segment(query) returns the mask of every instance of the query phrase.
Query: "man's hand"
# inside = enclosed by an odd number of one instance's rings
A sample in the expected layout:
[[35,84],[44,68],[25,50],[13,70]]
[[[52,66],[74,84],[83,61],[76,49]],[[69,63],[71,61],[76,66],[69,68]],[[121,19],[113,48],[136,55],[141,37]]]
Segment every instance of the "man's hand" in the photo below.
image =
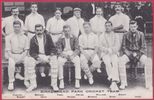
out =
[[136,57],[137,55],[137,53],[135,51],[133,54],[133,57]]
[[88,59],[91,57],[86,53],[82,54]]
[[69,55],[70,60],[72,61],[74,59],[75,55],[73,53],[70,57]]
[[38,57],[37,59],[38,63],[44,62],[44,60],[42,58]]
[[61,57],[64,58],[68,59],[70,57],[64,54],[61,54]]
[[110,56],[112,53],[112,49],[108,48],[108,52]]

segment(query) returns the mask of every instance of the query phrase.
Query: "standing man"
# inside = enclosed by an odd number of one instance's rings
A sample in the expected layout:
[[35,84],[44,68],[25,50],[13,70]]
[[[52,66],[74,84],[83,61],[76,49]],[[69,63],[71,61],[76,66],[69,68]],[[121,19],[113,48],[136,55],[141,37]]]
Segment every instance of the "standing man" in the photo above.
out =
[[71,33],[71,29],[69,25],[65,25],[63,28],[64,35],[59,39],[58,44],[59,55],[58,59],[59,67],[59,76],[60,84],[59,88],[64,88],[64,81],[63,68],[64,64],[68,61],[72,61],[74,63],[75,69],[75,88],[80,88],[81,71],[80,63],[79,52],[80,52],[79,49],[78,39],[74,36]]
[[112,23],[109,21],[108,20],[105,24],[105,26],[106,30],[104,34],[103,34],[99,37],[100,43],[101,56],[102,59],[105,64],[108,77],[108,80],[112,82],[111,83],[110,87],[111,91],[115,91],[119,90],[117,86],[117,84],[119,81],[118,63],[118,48],[119,50],[118,46],[119,40],[118,35],[113,32],[112,29]]
[[25,22],[25,29],[26,29],[29,40],[35,35],[35,25],[38,24],[42,24],[43,26],[43,28],[45,28],[45,24],[43,16],[41,15],[37,12],[38,8],[37,4],[36,3],[32,3],[31,6],[31,13],[26,17]]
[[70,25],[71,29],[71,33],[76,37],[78,38],[80,34],[83,34],[84,33],[83,26],[84,21],[82,17],[81,19],[81,9],[79,8],[74,8],[74,14],[73,12],[74,16],[70,18],[65,22],[69,25]]
[[119,69],[121,84],[120,88],[124,90],[127,85],[127,77],[126,68],[126,64],[129,62],[133,63],[137,65],[137,61],[138,63],[139,61],[144,65],[145,79],[145,84],[146,88],[152,88],[152,62],[151,58],[149,58],[145,55],[146,51],[146,42],[144,36],[144,34],[136,29],[138,28],[137,23],[136,21],[130,21],[129,28],[130,26],[130,31],[125,34],[123,38],[122,46],[123,56],[120,58],[119,63]]
[[[21,22],[21,28],[22,30],[24,25],[22,20],[21,19],[20,20],[18,16],[19,14],[19,9],[17,7],[13,7],[11,10],[11,13],[12,15],[3,19],[2,24],[2,33],[4,36],[8,36],[10,34],[14,33],[14,31],[13,22],[17,20]],[[5,32],[4,33],[3,28],[5,28]]]
[[105,24],[106,20],[103,16],[103,13],[102,8],[98,7],[96,10],[96,14],[91,20],[90,18],[91,27],[92,25],[92,30],[95,34],[99,36],[103,33],[105,32]]
[[[100,69],[101,61],[100,62],[99,58],[97,54],[98,48],[98,39],[97,35],[92,32],[91,28],[91,24],[89,22],[85,22],[83,25],[85,32],[85,34],[82,34],[79,38],[79,44],[81,52],[80,57],[81,66],[82,70],[86,73],[85,74],[84,78],[87,79],[87,76],[89,80],[89,84],[93,84],[94,80],[93,82],[93,77],[92,72],[96,70],[97,69],[101,70]],[[97,72],[99,72],[98,70]]]
[[55,45],[62,34],[63,28],[63,27],[65,24],[64,20],[61,18],[62,13],[60,8],[57,8],[55,11],[55,16],[49,19],[47,23],[46,29],[50,34],[54,43]]
[[[50,35],[44,32],[44,30],[43,25],[39,24],[37,24],[36,26],[35,24],[35,29],[36,35],[31,39],[30,44],[30,48],[29,53],[32,58],[31,58],[29,62],[31,62],[29,66],[27,67],[31,68],[35,68],[36,64],[45,63],[49,63],[51,68],[51,83],[52,81],[51,86],[52,86],[54,91],[58,91],[57,82],[58,67],[57,56],[56,57],[57,51],[53,43],[52,39]],[[35,85],[37,86],[36,83]],[[33,88],[30,90],[31,91]]]
[[113,28],[114,32],[118,34],[119,36],[120,41],[118,42],[120,42],[119,45],[120,43],[119,47],[119,51],[122,43],[123,34],[128,31],[129,31],[129,23],[130,19],[127,15],[122,12],[123,8],[121,4],[119,3],[117,3],[114,5],[116,14],[112,16],[110,16],[112,17],[108,20],[112,22],[113,26]]
[[[20,21],[18,20],[14,21],[13,24],[14,32],[10,34],[10,35],[6,37],[6,49],[5,47],[7,54],[8,52],[8,73],[9,81],[8,90],[14,90],[14,85],[15,77],[14,79],[15,69],[15,65],[18,64],[24,63],[25,60],[27,55],[27,51],[29,48],[28,43],[28,39],[23,33],[22,28],[21,30],[22,25]],[[21,75],[18,73],[15,75],[17,76],[21,79],[23,79]]]

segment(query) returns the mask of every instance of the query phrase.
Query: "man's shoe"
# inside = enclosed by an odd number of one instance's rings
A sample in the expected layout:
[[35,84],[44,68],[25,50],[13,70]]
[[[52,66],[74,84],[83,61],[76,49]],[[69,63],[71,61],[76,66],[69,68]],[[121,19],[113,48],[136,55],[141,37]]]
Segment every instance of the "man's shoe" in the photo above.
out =
[[80,80],[78,79],[76,79],[75,84],[75,88],[78,88],[76,89],[80,88]]
[[91,86],[94,82],[93,78],[89,78],[89,83]]
[[119,88],[122,90],[124,90],[126,87],[126,85],[122,84],[121,84]]
[[34,88],[35,90],[37,86],[33,85],[32,85],[27,89],[25,90],[28,92],[30,92],[34,90]]
[[8,90],[10,91],[14,90],[14,86],[13,82],[12,82],[8,84]]
[[60,89],[56,86],[52,86],[52,87],[55,92],[59,90]]
[[62,80],[64,79],[60,80],[60,84],[59,87],[60,89],[64,89],[64,80]]
[[30,84],[29,81],[24,81],[24,86],[25,84],[26,88],[29,88]]
[[116,83],[117,82],[112,82],[110,86],[110,90],[114,92],[120,91],[119,90],[119,89]]
[[24,77],[22,76],[18,73],[15,75],[15,78],[20,80],[24,80]]

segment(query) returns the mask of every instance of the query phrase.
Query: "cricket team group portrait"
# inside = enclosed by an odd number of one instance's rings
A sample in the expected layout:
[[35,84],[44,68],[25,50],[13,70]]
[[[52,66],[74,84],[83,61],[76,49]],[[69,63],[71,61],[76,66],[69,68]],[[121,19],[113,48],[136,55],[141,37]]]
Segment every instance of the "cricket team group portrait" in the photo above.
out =
[[[20,88],[27,93],[35,92],[38,89],[47,89],[56,92],[67,89],[76,89],[80,90],[84,89],[84,85],[87,89],[94,88],[95,90],[95,85],[100,89],[105,88],[109,91],[115,93],[123,91],[130,91],[139,86],[139,90],[151,91],[153,89],[152,66],[152,6],[152,2],[87,2],[89,3],[73,2],[60,3],[52,2],[3,2],[2,7],[2,75],[3,79],[2,84],[3,93],[5,94],[13,92]],[[45,88],[41,88],[40,84],[44,84]]]

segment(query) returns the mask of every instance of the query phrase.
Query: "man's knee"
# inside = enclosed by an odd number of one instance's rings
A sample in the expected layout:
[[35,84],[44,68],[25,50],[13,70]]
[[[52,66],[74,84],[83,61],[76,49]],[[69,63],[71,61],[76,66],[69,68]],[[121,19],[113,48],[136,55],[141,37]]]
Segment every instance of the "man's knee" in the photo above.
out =
[[148,59],[146,55],[142,55],[140,59],[140,62],[143,64],[147,63],[147,61]]
[[77,57],[74,57],[72,62],[76,64],[80,64],[80,60],[79,56],[75,56]]
[[10,57],[8,61],[9,67],[14,66],[15,66],[15,60],[11,58]]
[[58,61],[57,56],[52,56],[50,59],[50,63],[51,67],[57,67],[58,65]]
[[109,64],[110,62],[110,57],[106,55],[103,57],[103,61],[105,64]]
[[129,61],[129,57],[128,59],[127,55],[122,55],[124,56],[120,57],[118,62],[120,66],[118,67],[123,67],[123,65],[124,65]]
[[36,60],[34,58],[30,57],[25,57],[24,62],[25,67],[35,67],[36,63]]

